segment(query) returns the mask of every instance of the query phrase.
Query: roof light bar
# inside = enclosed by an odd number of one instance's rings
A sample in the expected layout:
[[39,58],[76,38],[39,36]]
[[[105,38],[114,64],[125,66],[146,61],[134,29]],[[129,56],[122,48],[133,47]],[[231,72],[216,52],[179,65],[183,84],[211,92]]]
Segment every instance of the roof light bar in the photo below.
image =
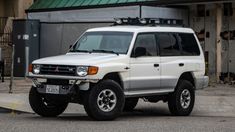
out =
[[179,19],[173,19],[157,18],[115,18],[114,21],[115,19],[115,24],[113,25],[153,25],[151,26],[160,25],[183,25],[183,20]]

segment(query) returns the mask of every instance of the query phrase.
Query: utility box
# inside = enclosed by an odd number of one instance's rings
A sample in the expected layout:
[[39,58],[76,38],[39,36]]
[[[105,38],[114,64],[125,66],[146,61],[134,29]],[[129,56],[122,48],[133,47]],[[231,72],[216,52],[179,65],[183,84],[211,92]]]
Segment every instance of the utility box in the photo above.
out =
[[33,20],[19,19],[13,21],[13,43],[15,46],[14,66],[14,76],[17,77],[24,77],[28,75],[28,68],[30,63],[32,63],[32,61],[39,58],[40,48],[39,44],[40,38],[40,21],[38,20]]

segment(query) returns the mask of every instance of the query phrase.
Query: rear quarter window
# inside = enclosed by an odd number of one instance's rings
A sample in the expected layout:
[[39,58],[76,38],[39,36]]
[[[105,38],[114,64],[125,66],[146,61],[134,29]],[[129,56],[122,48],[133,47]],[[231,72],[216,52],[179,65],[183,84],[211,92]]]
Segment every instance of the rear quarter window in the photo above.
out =
[[178,33],[179,41],[180,44],[182,48],[182,52],[181,54],[185,56],[196,56],[200,55],[200,51],[195,37],[194,38],[194,34],[186,33]]

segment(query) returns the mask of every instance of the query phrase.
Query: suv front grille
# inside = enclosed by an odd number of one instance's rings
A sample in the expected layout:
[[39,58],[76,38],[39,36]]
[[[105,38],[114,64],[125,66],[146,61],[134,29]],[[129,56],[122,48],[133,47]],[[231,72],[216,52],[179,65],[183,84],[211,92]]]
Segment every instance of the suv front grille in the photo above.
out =
[[40,74],[47,75],[60,75],[71,76],[75,76],[76,70],[76,66],[72,66],[58,65],[41,65],[40,72]]

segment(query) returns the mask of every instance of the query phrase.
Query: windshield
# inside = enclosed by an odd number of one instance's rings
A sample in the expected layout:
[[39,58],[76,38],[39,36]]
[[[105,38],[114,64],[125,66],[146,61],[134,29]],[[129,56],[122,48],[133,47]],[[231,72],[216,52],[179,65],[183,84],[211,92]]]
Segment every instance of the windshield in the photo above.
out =
[[133,33],[127,32],[87,32],[79,39],[70,51],[71,52],[91,52],[89,53],[96,52],[114,53],[119,54],[126,54],[127,52],[133,36]]

